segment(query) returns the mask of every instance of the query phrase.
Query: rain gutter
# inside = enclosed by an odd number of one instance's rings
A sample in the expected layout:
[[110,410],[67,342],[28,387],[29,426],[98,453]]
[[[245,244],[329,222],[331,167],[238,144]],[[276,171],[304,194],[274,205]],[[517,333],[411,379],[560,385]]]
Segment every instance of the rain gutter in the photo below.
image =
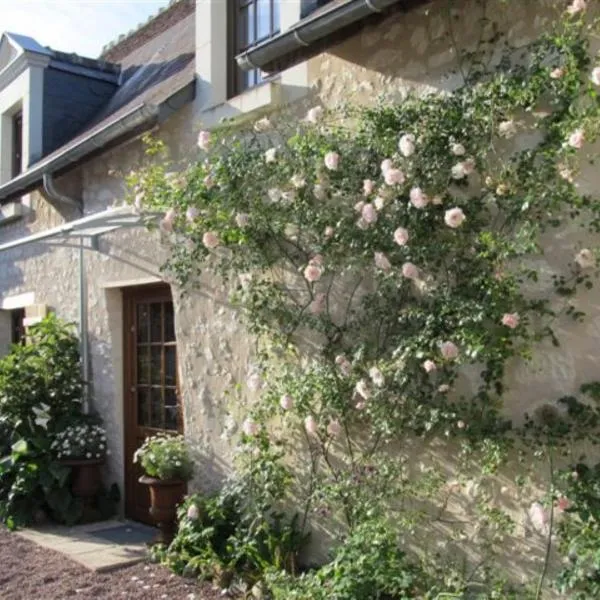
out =
[[301,20],[289,29],[250,48],[235,57],[239,67],[247,71],[257,68],[269,72],[273,72],[273,67],[280,61],[285,62],[285,58],[298,54],[299,51],[306,50],[318,42],[322,41],[332,34],[370,16],[382,13],[402,0],[350,0],[344,3],[333,4],[331,8],[320,11],[314,15]]

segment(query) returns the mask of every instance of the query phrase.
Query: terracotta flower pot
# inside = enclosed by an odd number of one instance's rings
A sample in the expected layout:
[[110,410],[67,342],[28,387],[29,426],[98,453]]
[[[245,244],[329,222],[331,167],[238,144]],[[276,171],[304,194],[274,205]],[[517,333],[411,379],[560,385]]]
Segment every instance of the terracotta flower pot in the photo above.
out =
[[82,499],[85,506],[89,504],[93,498],[100,490],[102,483],[101,467],[104,463],[104,459],[66,459],[59,462],[63,465],[73,467],[73,472],[72,491],[74,495]]
[[176,528],[176,510],[178,505],[182,502],[186,489],[186,483],[182,480],[162,480],[145,475],[139,477],[139,482],[149,487],[150,495],[150,507],[149,512],[160,531],[156,542],[159,543],[169,544],[173,539]]

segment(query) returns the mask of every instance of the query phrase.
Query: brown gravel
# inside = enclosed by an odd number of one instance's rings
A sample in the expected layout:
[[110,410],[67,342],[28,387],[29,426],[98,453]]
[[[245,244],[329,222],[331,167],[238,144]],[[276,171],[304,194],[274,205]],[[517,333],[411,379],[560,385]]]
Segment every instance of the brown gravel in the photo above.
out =
[[1,528],[0,533],[0,599],[5,600],[60,600],[69,599],[120,600],[158,600],[164,598],[170,600],[214,600],[221,597],[219,591],[212,590],[210,585],[202,585],[193,580],[178,577],[159,565],[142,563],[106,573],[94,573],[54,551],[39,546]]

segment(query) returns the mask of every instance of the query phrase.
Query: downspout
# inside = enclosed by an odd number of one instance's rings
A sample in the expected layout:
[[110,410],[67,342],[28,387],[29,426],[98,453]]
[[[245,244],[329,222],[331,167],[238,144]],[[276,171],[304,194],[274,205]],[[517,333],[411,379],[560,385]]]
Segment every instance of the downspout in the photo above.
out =
[[[90,368],[87,303],[87,279],[85,265],[85,244],[83,238],[80,241],[78,256],[78,260],[79,326],[81,364],[82,377],[84,381],[83,392],[83,411],[87,414],[90,408],[89,403]],[[50,200],[60,204],[64,204],[72,207],[76,207],[80,215],[83,216],[83,202],[78,202],[70,197],[63,194],[58,191],[55,185],[52,173],[47,172],[43,174],[43,188],[46,196]]]
[[270,71],[264,67],[277,59],[312,45],[333,33],[369,16],[382,13],[401,0],[350,0],[344,3],[332,5],[330,9],[326,9],[303,19],[285,31],[248,49],[235,57],[239,67],[246,71],[258,68],[263,70]]

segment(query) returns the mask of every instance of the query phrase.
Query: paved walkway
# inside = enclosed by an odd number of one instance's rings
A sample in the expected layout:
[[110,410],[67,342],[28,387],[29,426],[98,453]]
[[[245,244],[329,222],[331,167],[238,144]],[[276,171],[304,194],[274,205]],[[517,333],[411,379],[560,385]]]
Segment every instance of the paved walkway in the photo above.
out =
[[56,551],[77,562],[91,570],[99,572],[108,571],[145,560],[147,553],[147,543],[151,541],[156,534],[156,529],[137,523],[126,522],[113,520],[99,523],[80,525],[72,527],[58,526],[47,526],[35,529],[25,529],[17,531],[17,535],[35,543],[42,547]]

